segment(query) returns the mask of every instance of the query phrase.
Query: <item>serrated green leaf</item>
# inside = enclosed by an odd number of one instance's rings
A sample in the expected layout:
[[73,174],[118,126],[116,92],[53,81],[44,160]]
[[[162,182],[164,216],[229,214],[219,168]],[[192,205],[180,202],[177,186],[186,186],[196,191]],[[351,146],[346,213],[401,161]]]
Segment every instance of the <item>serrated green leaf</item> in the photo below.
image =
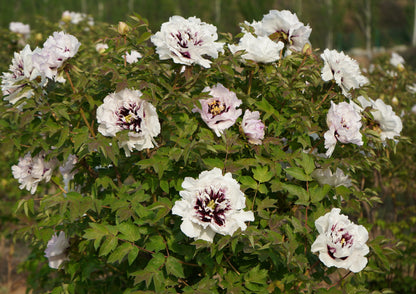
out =
[[140,239],[140,234],[138,226],[133,224],[129,222],[124,222],[116,226],[118,230],[122,235],[119,236],[120,239],[124,239],[131,242],[134,242]]
[[131,265],[137,257],[138,256],[139,250],[137,247],[133,246],[128,254],[128,261],[129,265]]
[[109,237],[108,235],[100,247],[99,256],[105,256],[116,248],[118,244],[118,239],[115,237],[110,235]]
[[315,166],[314,161],[311,155],[308,154],[304,152],[301,153],[302,159],[302,160],[300,163],[304,170],[307,175],[309,175],[315,170]]
[[258,183],[251,177],[249,176],[242,176],[240,177],[239,178],[239,182],[243,185],[255,190],[257,190]]
[[312,186],[309,190],[312,204],[313,203],[321,202],[330,190],[331,188],[331,186],[327,185],[325,185],[321,187],[317,185],[316,186]]
[[268,182],[273,176],[273,172],[269,171],[269,170],[268,166],[257,166],[253,171],[253,175],[254,179],[261,183],[266,182]]
[[306,175],[303,169],[298,167],[288,167],[290,168],[286,168],[285,171],[288,175],[292,176],[292,177],[301,181],[312,181],[312,177],[308,175]]
[[302,187],[295,185],[284,183],[282,185],[284,189],[286,189],[289,193],[298,197],[298,200],[295,202],[296,204],[308,206],[309,204],[309,196],[306,190]]
[[167,273],[170,274],[174,275],[176,277],[180,278],[184,278],[183,266],[182,265],[178,259],[172,256],[168,256],[166,260],[166,264],[165,265]]
[[166,246],[163,238],[159,235],[154,235],[153,237],[152,235],[146,243],[145,248],[148,250],[156,252],[163,250]]
[[120,263],[124,257],[128,254],[133,247],[134,246],[127,242],[125,242],[116,248],[109,256],[107,260],[107,262],[111,263],[115,263],[116,262]]

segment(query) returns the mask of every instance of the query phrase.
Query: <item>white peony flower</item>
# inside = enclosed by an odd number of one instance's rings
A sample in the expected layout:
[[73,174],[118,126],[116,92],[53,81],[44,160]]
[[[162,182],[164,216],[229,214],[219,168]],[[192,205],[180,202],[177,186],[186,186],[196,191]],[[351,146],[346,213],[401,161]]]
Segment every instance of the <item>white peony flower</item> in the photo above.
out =
[[14,58],[12,59],[12,63],[9,67],[9,72],[4,72],[2,75],[1,88],[3,96],[7,96],[4,99],[9,101],[10,103],[14,104],[23,98],[30,98],[34,95],[34,91],[31,89],[27,91],[22,91],[22,89],[30,83],[27,82],[35,80],[37,77],[41,77],[41,81],[39,83],[40,86],[43,86],[47,83],[44,77],[33,62],[33,55],[38,53],[42,50],[39,48],[37,48],[33,51],[31,50],[29,45],[26,45],[23,50],[18,53],[14,52]]
[[130,152],[134,149],[141,151],[146,148],[153,148],[156,144],[153,138],[160,133],[160,125],[155,107],[150,103],[141,99],[142,93],[138,90],[132,90],[126,88],[121,91],[110,94],[104,98],[103,104],[98,107],[97,112],[97,120],[99,124],[98,131],[105,136],[116,136],[117,133],[124,130],[129,130],[128,136],[129,140],[119,142],[119,146],[125,149],[126,156],[130,156]]
[[77,172],[78,171],[73,169],[78,161],[78,159],[76,155],[70,154],[67,159],[67,160],[64,165],[59,167],[60,172],[63,177],[65,187],[64,188],[65,191],[68,191],[69,183],[74,177],[74,176]]
[[386,105],[380,98],[375,101],[370,98],[367,100],[364,96],[360,96],[357,98],[360,103],[363,109],[370,107],[371,109],[370,111],[374,119],[378,124],[380,134],[380,138],[383,142],[387,139],[394,139],[394,137],[399,136],[401,131],[403,127],[400,117],[395,114],[390,105]]
[[102,54],[110,47],[107,44],[103,43],[97,43],[95,49],[96,47],[96,51],[100,54]]
[[15,179],[17,179],[20,184],[19,189],[24,189],[25,188],[33,194],[34,194],[37,188],[39,182],[43,180],[48,183],[52,175],[53,170],[55,167],[57,162],[55,158],[48,162],[45,161],[45,152],[40,152],[39,154],[32,158],[31,154],[27,153],[23,158],[19,158],[18,165],[12,166],[12,173]]
[[312,30],[307,24],[306,26],[298,19],[297,15],[287,10],[277,11],[279,10],[272,10],[264,16],[260,23],[255,21],[250,25],[255,29],[256,36],[267,36],[274,40],[279,40],[286,44],[288,48],[298,52],[302,50],[305,44],[309,43],[309,37]]
[[411,108],[411,112],[414,114],[416,114],[416,104]]
[[60,78],[57,71],[63,64],[66,60],[73,57],[77,53],[79,48],[81,44],[75,36],[66,33],[62,32],[54,32],[52,36],[49,36],[45,42],[41,51],[34,55],[33,60],[37,68],[47,77],[62,82],[62,78]]
[[313,252],[319,252],[319,259],[328,267],[336,266],[338,268],[344,268],[356,273],[362,270],[367,264],[367,258],[365,257],[369,252],[369,248],[366,244],[368,237],[368,232],[364,226],[355,224],[350,221],[347,216],[340,214],[340,208],[333,208],[330,212],[320,217],[315,221],[315,225],[319,233],[319,235],[312,245],[311,250]]
[[241,125],[242,129],[248,140],[251,144],[259,145],[262,144],[262,140],[264,139],[265,131],[265,127],[264,123],[260,120],[260,113],[257,111],[252,112],[248,110],[246,110],[244,114],[243,119]]
[[126,62],[130,64],[135,63],[139,60],[138,59],[142,57],[142,56],[139,52],[135,50],[131,50],[131,52],[130,53],[126,52],[125,59],[126,57]]
[[199,99],[202,109],[196,107],[191,111],[200,113],[201,117],[208,126],[215,132],[218,137],[220,137],[224,130],[234,125],[238,117],[242,114],[242,110],[236,108],[241,105],[242,101],[238,99],[235,93],[225,88],[222,84],[218,83],[217,85],[211,88],[208,87],[204,88],[203,92],[209,92],[209,95],[213,98],[203,99]]
[[404,69],[404,65],[405,61],[403,57],[397,53],[396,52],[392,52],[390,60],[390,63],[395,67],[399,69]]
[[324,185],[326,184],[335,187],[342,186],[349,187],[352,185],[351,180],[340,168],[337,168],[335,173],[332,173],[331,169],[329,167],[324,169],[320,168],[314,170],[311,175],[314,178],[320,183],[318,184]]
[[243,232],[247,227],[245,221],[254,221],[254,215],[252,211],[244,211],[245,205],[245,197],[237,181],[233,179],[231,173],[227,173],[223,176],[222,171],[218,168],[200,173],[198,179],[186,177],[182,184],[183,190],[179,192],[182,199],[175,202],[171,213],[182,217],[181,231],[190,238],[201,239],[212,243],[216,233],[223,235],[232,235],[239,227]]
[[45,257],[47,257],[49,262],[49,267],[56,269],[58,269],[61,264],[65,261],[68,260],[66,252],[66,249],[70,246],[69,244],[69,240],[65,235],[65,234],[62,230],[57,237],[56,232],[52,237],[47,243],[47,247],[44,252],[45,252]]
[[75,12],[69,11],[64,11],[61,18],[63,21],[72,23],[73,24],[78,24],[83,21],[87,20],[88,25],[92,26],[94,25],[94,21],[92,17],[88,16],[84,13]]
[[21,23],[22,22],[11,22],[9,25],[9,27],[10,31],[15,33],[17,34],[21,34],[24,38],[28,38],[30,34],[30,25]]
[[246,53],[241,56],[244,60],[252,60],[259,63],[268,63],[273,62],[280,59],[280,53],[284,46],[283,42],[274,43],[269,37],[265,36],[255,37],[250,33],[246,33],[240,40],[238,45],[228,45],[229,49],[234,55],[237,51],[244,50]]
[[211,61],[205,58],[206,55],[213,58],[218,58],[218,52],[223,52],[223,43],[214,42],[218,39],[216,27],[201,21],[199,18],[193,17],[186,19],[180,16],[171,16],[168,22],[162,23],[161,30],[151,37],[151,40],[156,47],[156,51],[159,55],[160,59],[164,60],[172,58],[175,63],[187,65],[198,64],[209,69]]
[[360,146],[363,145],[362,136],[360,132],[361,125],[361,117],[359,113],[352,104],[349,104],[345,102],[342,102],[337,105],[331,101],[331,106],[328,112],[327,117],[327,123],[329,130],[324,134],[325,142],[325,147],[327,150],[326,154],[329,158],[331,156],[335,148],[337,141],[344,143],[352,143]]
[[338,52],[334,50],[325,49],[323,54],[321,54],[321,57],[324,61],[324,67],[322,68],[321,77],[325,81],[335,80],[336,84],[339,85],[342,90],[343,96],[350,97],[349,90],[358,88],[367,83],[368,83],[368,79],[361,74],[359,66],[356,60],[351,59],[348,55],[346,55],[342,52]]
[[416,92],[416,83],[415,83],[411,85],[406,86],[408,87],[407,88],[410,93],[415,94]]

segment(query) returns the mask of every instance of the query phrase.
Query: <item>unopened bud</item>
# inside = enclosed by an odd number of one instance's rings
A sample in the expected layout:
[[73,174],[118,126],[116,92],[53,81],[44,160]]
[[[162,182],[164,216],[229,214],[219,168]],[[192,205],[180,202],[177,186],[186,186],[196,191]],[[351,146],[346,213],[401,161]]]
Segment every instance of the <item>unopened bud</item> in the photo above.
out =
[[392,104],[396,106],[399,104],[399,101],[397,97],[393,97],[392,100]]
[[42,33],[36,33],[35,36],[35,40],[38,41],[42,41],[43,37]]
[[401,71],[399,72],[404,71],[404,68],[405,70],[403,63],[402,65],[401,63],[397,65],[398,72],[399,71]]
[[118,25],[118,33],[120,33],[122,35],[128,34],[127,33],[130,29],[130,28],[125,22],[121,22],[121,20]]
[[312,53],[312,48],[310,43],[306,43],[303,48],[302,51],[303,54],[307,55],[311,55]]
[[67,11],[65,11],[62,15],[61,19],[63,20],[61,21],[67,22],[67,23],[71,21],[72,19],[72,18],[71,14]]

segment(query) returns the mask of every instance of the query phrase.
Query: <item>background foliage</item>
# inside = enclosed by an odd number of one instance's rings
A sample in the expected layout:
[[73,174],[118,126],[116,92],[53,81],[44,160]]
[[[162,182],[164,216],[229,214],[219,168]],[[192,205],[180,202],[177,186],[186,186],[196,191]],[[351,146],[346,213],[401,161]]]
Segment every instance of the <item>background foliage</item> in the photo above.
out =
[[[368,86],[353,93],[353,99],[364,94],[374,99],[381,98],[402,116],[404,127],[400,142],[383,145],[377,137],[366,136],[364,148],[353,145],[338,146],[330,159],[319,157],[313,150],[323,154],[323,133],[327,130],[326,115],[331,100],[337,103],[346,100],[339,89],[321,81],[320,72],[323,65],[319,51],[309,54],[295,53],[274,64],[242,63],[228,52],[214,60],[209,70],[194,66],[181,73],[181,65],[159,60],[149,39],[153,31],[139,14],[126,19],[132,30],[125,36],[118,34],[115,26],[99,23],[86,32],[83,25],[59,24],[40,18],[29,42],[32,48],[40,46],[53,31],[62,29],[76,36],[82,44],[78,53],[65,67],[69,80],[65,84],[49,83],[46,92],[26,101],[22,111],[3,102],[0,106],[1,182],[1,235],[22,240],[30,247],[30,255],[20,268],[28,274],[28,286],[35,293],[285,293],[399,293],[415,291],[415,168],[413,163],[416,156],[411,140],[416,135],[416,115],[409,110],[415,103],[414,94],[408,91],[408,86],[416,83],[414,70],[407,66],[400,72],[388,62],[388,55],[376,60],[377,67],[368,77],[371,81]],[[180,231],[180,219],[170,213],[185,176],[196,177],[202,171],[214,167],[232,173],[246,195],[246,205],[256,216],[247,230],[230,236],[216,236],[214,244],[191,240]],[[117,138],[107,138],[97,132],[96,110],[107,94],[126,87],[140,89],[144,98],[156,107],[162,127],[157,148],[134,153],[128,159],[117,146],[117,140],[127,134],[122,132]],[[314,221],[333,207],[342,207],[342,212],[369,230],[369,264],[361,273],[351,274],[341,269],[326,268],[309,249],[317,235]],[[201,96],[202,89],[219,82],[234,92],[243,102],[243,109],[259,110],[268,130],[262,146],[249,145],[238,127],[241,119],[219,139],[192,110]],[[35,154],[41,150],[50,151],[49,158],[56,157],[63,163],[70,153],[78,156],[77,172],[69,193],[64,193],[62,179],[57,172],[50,183],[40,185],[35,196],[19,189],[9,170],[28,150]],[[43,250],[53,233],[62,230],[70,237],[69,260],[61,270],[49,269]],[[352,188],[320,186],[310,175],[317,166],[341,167],[354,180]],[[6,71],[14,52],[21,49],[16,36],[4,29],[0,35],[5,45],[0,48],[1,70]],[[136,64],[126,64],[122,55],[132,49],[142,52],[143,57]],[[106,42],[110,48],[104,55],[97,54],[95,42]],[[221,36],[222,41],[236,43],[238,38],[227,32]],[[42,33],[42,38],[35,39],[36,32]],[[373,134],[369,128],[363,134]]]
[[[157,31],[162,23],[166,21],[172,15],[178,14],[187,17],[196,15],[205,21],[216,25],[221,32],[230,32],[234,34],[239,32],[239,22],[258,20],[271,9],[281,10],[286,9],[296,13],[305,24],[309,24],[313,29],[311,40],[315,47],[323,49],[331,46],[339,50],[348,50],[352,48],[365,48],[365,37],[366,15],[367,9],[370,14],[369,22],[372,30],[371,42],[373,47],[391,47],[397,45],[408,45],[412,44],[413,25],[415,16],[414,0],[320,0],[316,1],[298,0],[237,0],[202,0],[198,1],[186,0],[154,0],[150,1],[124,0],[80,0],[76,1],[58,0],[15,0],[11,6],[7,0],[0,0],[0,26],[6,29],[11,21],[21,21],[39,29],[43,29],[42,25],[36,22],[34,16],[43,16],[54,22],[59,20],[63,11],[67,10],[81,12],[92,15],[96,21],[115,23],[125,19],[134,12],[138,12],[149,20],[149,25],[152,31]],[[369,7],[366,6],[366,1],[370,3]],[[416,63],[413,57],[411,62]]]

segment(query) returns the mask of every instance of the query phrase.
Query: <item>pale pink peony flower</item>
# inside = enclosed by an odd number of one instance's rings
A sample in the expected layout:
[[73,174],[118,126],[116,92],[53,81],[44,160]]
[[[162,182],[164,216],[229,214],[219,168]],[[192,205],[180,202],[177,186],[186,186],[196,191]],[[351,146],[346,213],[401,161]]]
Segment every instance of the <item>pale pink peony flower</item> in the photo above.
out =
[[117,133],[124,130],[129,130],[127,141],[120,141],[119,146],[125,149],[126,156],[130,156],[130,152],[134,149],[141,150],[148,148],[153,148],[156,143],[153,138],[157,136],[160,132],[160,125],[155,107],[150,103],[140,98],[142,95],[141,91],[128,89],[127,88],[118,92],[112,93],[105,97],[102,105],[97,108],[97,120],[99,124],[98,131],[105,136],[116,136]]
[[243,119],[241,125],[242,129],[248,140],[251,144],[259,145],[262,144],[262,140],[264,139],[265,131],[265,127],[264,123],[260,120],[260,113],[257,111],[252,112],[248,110],[246,110],[244,114]]
[[51,79],[55,79],[57,81],[62,82],[66,81],[58,75],[58,70],[64,63],[68,59],[74,57],[78,50],[81,44],[75,36],[66,33],[62,32],[54,32],[52,36],[49,36],[43,45],[42,49],[39,53],[35,54],[33,60],[37,68],[47,77]]
[[193,17],[186,19],[180,16],[171,16],[168,22],[162,23],[161,30],[151,37],[151,40],[156,47],[156,52],[158,53],[161,60],[172,59],[175,63],[187,65],[198,64],[209,69],[211,61],[205,58],[208,57],[217,58],[219,52],[223,52],[223,43],[214,42],[218,39],[216,27],[201,21],[199,18]]
[[255,21],[251,24],[247,23],[253,27],[257,36],[266,36],[284,42],[289,49],[300,52],[305,45],[309,43],[309,38],[312,30],[307,24],[306,26],[298,19],[297,15],[287,10],[277,11],[279,10],[270,10],[268,14],[264,15],[263,19],[259,22]]
[[175,202],[172,210],[172,214],[181,216],[183,221],[180,227],[183,233],[189,237],[213,242],[214,237],[216,233],[223,235],[233,235],[236,230],[240,228],[243,231],[247,228],[246,221],[254,221],[254,215],[252,211],[244,211],[245,205],[245,198],[244,193],[240,191],[240,186],[236,180],[232,178],[231,172],[223,175],[221,169],[215,168],[209,171],[204,171],[200,173],[198,179],[187,177],[183,181],[182,186],[183,190],[179,192],[182,199]]
[[344,268],[356,273],[364,269],[368,262],[365,256],[369,253],[369,249],[366,243],[368,239],[368,232],[364,226],[355,224],[350,221],[347,216],[340,214],[340,208],[333,208],[330,212],[320,217],[315,221],[315,225],[319,233],[318,237],[312,245],[311,250],[313,252],[319,252],[319,259],[328,267],[334,266],[338,268]]
[[139,52],[135,50],[131,50],[131,52],[130,53],[126,52],[125,56],[126,60],[126,62],[130,64],[135,63],[137,62],[139,58],[142,58],[142,56]]
[[65,234],[62,230],[58,235],[54,234],[50,240],[48,242],[47,247],[44,252],[45,252],[45,257],[49,258],[48,259],[49,267],[56,269],[58,269],[62,263],[68,259],[66,252],[67,248],[69,248],[70,244],[69,245],[69,240],[65,235]]
[[252,60],[259,63],[270,63],[280,59],[280,53],[284,46],[283,42],[273,42],[269,37],[265,36],[255,37],[250,33],[246,33],[240,40],[238,45],[228,45],[231,53],[235,54],[237,51],[244,50],[246,53],[241,56],[244,60]]
[[52,175],[53,170],[57,164],[57,160],[55,159],[50,160],[49,162],[45,161],[45,153],[41,152],[33,158],[29,152],[23,158],[19,158],[18,165],[12,166],[12,173],[15,179],[17,179],[20,184],[19,189],[24,189],[25,188],[33,194],[34,194],[40,181],[48,182]]
[[213,98],[203,99],[199,99],[202,109],[196,107],[191,111],[200,113],[203,120],[216,134],[219,138],[221,136],[224,130],[234,125],[238,117],[242,114],[242,110],[236,108],[241,105],[242,101],[238,99],[235,93],[225,88],[222,84],[218,83],[217,85],[211,88],[208,87],[204,88],[203,92],[209,92],[209,95]]
[[321,54],[321,57],[324,61],[324,67],[322,68],[321,77],[325,81],[335,80],[336,84],[339,85],[342,90],[343,96],[350,97],[349,89],[355,89],[360,87],[363,85],[368,83],[368,79],[362,75],[357,61],[352,59],[347,55],[342,52],[338,52],[334,50],[325,49],[323,54]]
[[337,141],[344,143],[352,143],[361,146],[363,145],[362,136],[360,129],[362,125],[361,121],[361,117],[359,113],[352,104],[349,104],[345,102],[342,102],[337,105],[331,101],[331,106],[328,112],[327,117],[327,123],[329,130],[324,134],[325,142],[325,147],[327,150],[326,154],[329,158],[331,156],[335,148]]
[[375,101],[370,98],[366,99],[364,96],[360,96],[357,98],[360,103],[363,109],[370,107],[370,112],[375,120],[379,126],[380,140],[384,141],[387,139],[394,139],[396,136],[400,136],[403,126],[402,122],[399,116],[397,116],[390,105],[386,105],[380,98]]

